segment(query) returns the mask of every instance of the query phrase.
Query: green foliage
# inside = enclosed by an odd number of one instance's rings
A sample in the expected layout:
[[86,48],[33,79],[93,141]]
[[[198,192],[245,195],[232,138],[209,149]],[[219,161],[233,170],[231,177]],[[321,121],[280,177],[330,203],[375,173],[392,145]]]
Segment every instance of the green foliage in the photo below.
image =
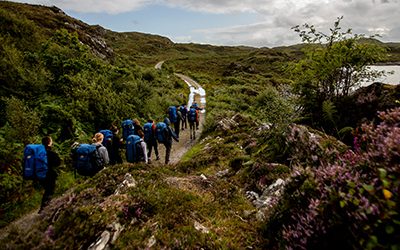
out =
[[[307,47],[305,54],[305,58],[295,64],[294,77],[296,89],[301,99],[301,104],[304,109],[304,115],[310,118],[308,122],[316,126],[320,126],[325,127],[326,124],[322,122],[325,114],[328,114],[320,108],[324,107],[327,109],[333,105],[322,104],[327,101],[332,102],[339,102],[340,98],[348,96],[355,88],[362,77],[372,77],[365,67],[383,59],[385,55],[385,49],[377,44],[363,42],[364,35],[353,35],[351,29],[344,32],[341,31],[340,22],[343,18],[338,18],[333,27],[330,34],[325,34],[316,30],[314,26],[306,24],[301,27],[297,26],[293,28],[306,43],[317,43],[316,45]],[[326,117],[331,125],[333,117]]]
[[[172,103],[183,103],[186,86],[165,74],[158,72],[152,68],[141,68],[133,62],[126,63],[120,55],[116,55],[111,63],[107,58],[100,58],[93,51],[98,48],[89,47],[87,37],[101,38],[89,30],[74,32],[64,19],[59,19],[57,8],[53,10],[46,7],[28,7],[18,4],[0,2],[0,111],[5,114],[0,119],[1,134],[0,187],[2,191],[2,209],[8,216],[17,206],[12,205],[21,197],[25,187],[21,185],[21,164],[23,145],[27,143],[37,143],[42,135],[51,135],[62,157],[69,164],[69,147],[74,141],[87,142],[91,135],[100,129],[108,128],[113,123],[119,125],[124,117],[144,119],[148,118],[161,119],[167,106]],[[66,190],[72,183],[67,181],[60,190]],[[70,165],[62,169],[68,173]],[[43,19],[42,14],[48,17]],[[71,19],[71,23],[77,22]]]
[[[256,230],[258,225],[255,221],[251,221],[251,225],[239,215],[243,211],[251,209],[251,205],[240,193],[240,191],[227,181],[211,177],[207,180],[195,175],[189,176],[183,176],[172,167],[152,168],[141,164],[137,165],[124,164],[114,166],[101,172],[93,178],[84,180],[68,193],[54,200],[44,212],[39,221],[34,221],[28,232],[18,231],[13,232],[0,242],[10,248],[19,248],[30,247],[35,244],[45,248],[49,247],[66,248],[88,247],[93,242],[114,223],[119,223],[124,228],[112,247],[121,248],[146,248],[150,238],[155,238],[155,248],[192,248],[201,247],[213,249],[218,248],[231,248],[240,249],[249,246],[256,246],[259,241],[259,236]],[[137,182],[137,186],[121,189],[123,193],[115,194],[115,189],[121,184],[126,173],[130,173]],[[208,229],[207,233],[196,228],[200,223]],[[46,235],[52,240],[47,240]]]
[[[398,176],[399,161],[398,152],[399,145],[397,141],[400,137],[398,130],[400,122],[400,108],[378,113],[381,121],[378,125],[362,124],[362,135],[357,137],[359,142],[354,151],[347,151],[343,153],[333,152],[337,156],[329,162],[319,162],[315,168],[299,168],[291,174],[291,183],[286,187],[285,196],[272,219],[268,223],[266,230],[267,236],[276,235],[267,248],[331,249],[335,249],[339,247],[349,249],[397,249],[399,245],[398,233],[400,229],[399,224],[399,197],[398,193],[400,182]],[[328,154],[333,149],[328,149]]]
[[38,31],[34,23],[21,15],[0,8],[0,33],[1,37],[7,37],[11,38],[16,41],[16,45],[21,49],[26,48],[30,48],[35,45],[40,38]]
[[323,119],[327,122],[329,122],[335,125],[337,118],[337,111],[335,106],[334,103],[328,100],[325,100],[322,105]]
[[[86,248],[115,221],[125,227],[113,248],[146,248],[150,238],[156,239],[155,248],[226,249],[259,248],[261,240],[271,241],[269,246],[282,246],[274,241],[282,239],[282,226],[293,220],[292,216],[308,206],[308,197],[317,197],[318,186],[312,171],[293,176],[286,188],[286,194],[268,223],[263,240],[258,233],[259,224],[252,215],[254,208],[243,194],[247,189],[261,192],[278,178],[287,178],[294,165],[307,167],[331,164],[345,147],[332,138],[301,126],[293,125],[299,114],[285,69],[288,60],[303,58],[296,66],[294,82],[300,96],[305,117],[323,123],[324,127],[341,136],[349,133],[351,128],[341,126],[341,96],[351,89],[351,83],[360,77],[354,73],[367,63],[382,59],[374,53],[381,50],[362,42],[359,36],[344,39],[349,32],[340,33],[339,20],[334,26],[331,36],[322,34],[309,26],[311,33],[301,33],[303,37],[321,43],[305,52],[298,51],[302,46],[263,49],[187,44],[175,44],[163,37],[137,33],[116,33],[70,19],[55,8],[38,7],[28,10],[14,3],[6,9],[4,2],[0,2],[0,58],[0,109],[7,115],[0,118],[0,170],[1,226],[38,206],[42,190],[34,188],[33,183],[21,181],[20,170],[23,145],[14,135],[24,138],[22,129],[13,131],[12,124],[25,121],[20,117],[37,116],[30,141],[37,141],[43,134],[51,134],[55,140],[55,148],[63,157],[66,165],[62,167],[56,191],[56,197],[74,186],[68,193],[53,200],[40,221],[26,232],[14,232],[0,244],[9,248]],[[106,128],[112,123],[119,124],[124,117],[161,120],[168,105],[186,102],[187,86],[171,74],[176,70],[191,76],[207,89],[207,117],[201,141],[184,156],[181,163],[171,166],[124,164],[105,169],[93,178],[73,178],[68,154],[72,141],[86,142],[99,128]],[[339,207],[345,208],[351,200],[343,200],[337,191],[328,197],[334,206],[322,209],[326,216]],[[128,171],[139,185],[127,189],[123,194],[115,195],[115,191]],[[396,232],[398,226],[384,220],[371,226],[390,236]],[[384,171],[379,171],[379,180],[388,192],[399,184]],[[370,248],[379,247],[381,235],[373,234],[363,245]],[[361,190],[379,197],[378,187],[366,183]],[[194,227],[195,220],[210,229],[210,233],[202,233]],[[162,70],[154,70],[154,63],[167,59]],[[104,51],[95,46],[98,39],[105,39]],[[340,224],[336,213],[328,219]],[[355,188],[349,183],[348,193],[352,194]],[[111,48],[112,53],[106,53],[107,48]],[[339,226],[340,232],[348,230]],[[352,198],[352,204],[360,202]],[[384,219],[392,214],[384,214]]]
[[12,97],[12,98],[5,98],[6,108],[6,116],[10,126],[9,134],[7,138],[10,140],[23,142],[25,144],[32,140],[38,133],[39,127],[41,124],[41,120],[37,112],[32,110],[22,101],[16,98]]
[[254,112],[256,116],[260,118],[262,121],[267,122],[274,124],[287,124],[294,120],[296,117],[295,109],[293,101],[289,98],[284,98],[275,88],[271,87],[267,87],[260,92],[256,98],[256,104],[254,108]]

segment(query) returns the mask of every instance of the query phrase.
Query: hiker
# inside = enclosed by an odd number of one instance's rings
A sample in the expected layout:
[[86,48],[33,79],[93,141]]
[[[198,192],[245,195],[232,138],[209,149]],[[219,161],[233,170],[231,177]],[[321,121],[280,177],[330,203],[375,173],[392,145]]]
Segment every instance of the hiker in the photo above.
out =
[[106,147],[102,143],[104,139],[104,135],[99,132],[94,135],[92,139],[92,144],[85,144],[74,143],[71,151],[71,155],[73,159],[73,166],[75,170],[75,174],[78,173],[79,175],[91,177],[95,175],[104,168],[110,161],[108,152]]
[[[174,127],[174,132],[179,134],[179,127],[177,127],[178,122],[178,118],[177,107],[173,105],[171,106],[169,106],[167,110],[167,113],[170,123],[172,123]],[[179,138],[179,135],[178,136]]]
[[126,141],[126,158],[128,162],[133,163],[143,162],[148,163],[147,150],[146,144],[144,141],[140,136],[136,135],[129,135]]
[[109,163],[109,157],[107,149],[102,144],[103,138],[104,140],[104,135],[101,133],[96,133],[92,139],[92,145],[96,146],[97,149],[103,161],[103,167]]
[[45,179],[41,180],[40,181],[41,186],[43,187],[45,191],[42,198],[41,205],[41,206],[38,213],[41,213],[44,207],[46,207],[51,199],[51,198],[54,193],[56,184],[56,180],[58,175],[56,170],[61,164],[61,160],[59,156],[56,152],[52,151],[52,147],[53,143],[52,138],[49,136],[45,136],[47,137],[42,138],[42,143],[45,147],[47,155],[48,168],[47,173]]
[[196,124],[196,130],[200,129],[199,128],[199,121],[200,119],[199,114],[200,110],[201,110],[203,109],[199,107],[196,101],[194,101],[192,105],[192,107],[194,107],[195,108],[197,112],[195,126]]
[[103,134],[103,139],[101,143],[107,150],[110,161],[113,155],[113,139],[114,135],[112,131],[109,129],[103,129],[105,130],[100,130],[99,133]]
[[189,124],[190,139],[196,139],[195,133],[195,129],[196,129],[198,123],[198,119],[199,115],[198,114],[198,110],[192,105],[189,110],[188,113],[187,117]]
[[179,105],[176,106],[177,118],[175,124],[174,122],[175,133],[178,138],[179,138],[180,128],[181,123],[183,120],[182,114],[179,108]]
[[126,118],[122,121],[121,125],[122,131],[122,136],[123,140],[126,140],[128,136],[134,134],[134,123],[131,119],[127,118]]
[[140,121],[138,119],[134,119],[133,121],[134,129],[134,134],[139,136],[141,136],[139,137],[143,139],[144,137],[144,132],[142,126],[140,125]]
[[148,119],[147,123],[144,126],[144,140],[147,145],[148,153],[147,152],[148,160],[150,163],[152,150],[154,147],[154,151],[156,156],[156,161],[160,159],[158,149],[158,145],[156,137],[156,125],[152,119]]
[[[170,122],[169,118],[165,118],[163,123],[158,123],[157,126],[157,140],[161,143],[163,143],[166,149],[165,160],[165,164],[169,163],[170,154],[172,147],[172,139],[173,139],[179,143],[179,139],[174,132],[170,127]],[[160,125],[165,127],[162,128],[158,128],[161,126]]]
[[180,108],[180,109],[182,116],[182,130],[187,129],[187,115],[188,111],[186,106],[184,103]]
[[120,152],[120,150],[122,147],[122,138],[120,138],[119,134],[119,130],[117,126],[114,123],[110,128],[113,134],[112,143],[111,149],[109,153],[110,163],[111,165],[120,164],[123,162]]

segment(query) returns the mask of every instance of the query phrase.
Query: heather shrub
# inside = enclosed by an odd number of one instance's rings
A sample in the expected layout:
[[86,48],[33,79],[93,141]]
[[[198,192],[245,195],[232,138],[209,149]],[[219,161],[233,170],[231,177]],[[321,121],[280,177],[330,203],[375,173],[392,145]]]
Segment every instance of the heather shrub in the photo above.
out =
[[[399,249],[400,245],[399,189],[400,157],[400,107],[389,111],[378,113],[381,121],[378,125],[370,124],[363,124],[361,128],[362,133],[359,135],[356,150],[340,154],[334,163],[320,162],[320,166],[296,172],[292,177],[292,183],[300,192],[291,193],[286,189],[286,196],[269,223],[270,226],[265,233],[269,234],[274,229],[278,236],[268,244],[291,249],[335,249],[342,247],[349,249]],[[301,192],[306,183],[313,183],[307,193]],[[297,194],[297,204],[289,202]]]

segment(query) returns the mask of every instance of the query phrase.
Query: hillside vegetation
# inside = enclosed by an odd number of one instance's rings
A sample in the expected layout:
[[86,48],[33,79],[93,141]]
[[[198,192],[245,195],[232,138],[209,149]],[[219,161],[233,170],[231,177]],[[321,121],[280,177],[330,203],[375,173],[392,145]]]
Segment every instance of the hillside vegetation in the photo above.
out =
[[[175,44],[164,37],[133,32],[119,33],[88,25],[65,15],[60,9],[0,1],[0,109],[4,116],[0,117],[0,227],[7,227],[0,239],[0,244],[7,249],[64,249],[91,248],[97,243],[97,249],[140,249],[147,248],[162,249],[396,249],[400,249],[399,202],[400,88],[377,83],[355,92],[345,91],[354,86],[356,79],[348,66],[362,73],[366,64],[399,62],[399,43],[386,44],[340,31],[340,17],[334,24],[331,34],[305,33],[310,25],[299,26],[296,31],[304,40],[304,44],[277,48],[230,47],[192,44]],[[87,142],[95,132],[114,123],[118,125],[124,117],[161,120],[167,107],[172,104],[185,103],[188,91],[185,83],[175,77],[173,73],[183,73],[198,81],[207,92],[207,114],[203,132],[197,144],[175,165],[120,164],[107,168],[92,178],[74,177],[70,161],[70,146],[74,141]],[[57,184],[56,196],[42,214],[24,227],[10,227],[10,223],[39,206],[41,190],[37,183],[23,180],[20,171],[24,143],[37,142],[48,133],[55,139],[55,150],[62,155],[64,162]],[[161,70],[154,70],[154,64],[165,61]]]
[[[39,142],[42,135],[51,134],[56,142],[56,148],[65,158],[65,167],[69,168],[69,147],[75,141],[86,142],[99,129],[109,128],[112,123],[119,125],[124,117],[145,119],[149,117],[161,119],[165,109],[171,104],[180,103],[186,100],[182,97],[188,93],[184,83],[175,78],[154,69],[139,66],[133,61],[126,61],[119,56],[112,53],[112,49],[106,45],[104,38],[94,28],[66,16],[59,9],[25,5],[8,2],[0,2],[0,48],[0,72],[0,110],[3,115],[0,119],[1,130],[0,153],[1,175],[1,209],[7,215],[10,208],[21,207],[23,209],[31,207],[24,203],[27,197],[32,197],[32,185],[22,181],[20,173],[23,148],[25,143]],[[2,226],[10,219],[2,219]],[[71,170],[63,169],[67,173]]]

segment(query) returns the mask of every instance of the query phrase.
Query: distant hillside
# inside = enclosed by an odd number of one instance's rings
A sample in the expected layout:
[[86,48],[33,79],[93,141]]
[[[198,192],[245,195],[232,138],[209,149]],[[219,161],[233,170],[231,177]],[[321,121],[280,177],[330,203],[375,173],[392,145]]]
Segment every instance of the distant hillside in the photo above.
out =
[[[37,5],[22,4],[18,3],[1,1],[0,6],[1,9],[9,13],[13,13],[24,16],[38,27],[41,27],[38,30],[42,39],[48,39],[54,32],[54,31],[62,28],[67,30],[70,32],[76,32],[78,35],[81,42],[90,46],[95,53],[104,58],[113,56],[113,50],[105,44],[104,36],[107,31],[103,28],[99,26],[92,26],[68,16],[60,9],[54,6],[53,7],[49,7]],[[8,21],[3,19],[3,22]],[[12,25],[8,26],[12,28]]]
[[[122,55],[141,64],[150,66],[156,63],[160,60],[173,59],[180,59],[191,56],[207,58],[214,57],[224,57],[228,56],[237,57],[244,59],[251,53],[250,57],[257,55],[262,57],[267,55],[269,52],[276,53],[285,53],[292,58],[297,58],[302,56],[302,50],[305,45],[301,44],[271,48],[257,48],[241,46],[216,46],[190,43],[186,44],[173,43],[170,39],[162,36],[135,32],[114,32],[103,28],[97,25],[89,25],[81,21],[68,16],[60,9],[54,6],[50,7],[1,1],[0,7],[7,11],[21,14],[42,28],[44,38],[48,37],[57,29],[65,28],[70,32],[77,32],[80,41],[90,46],[95,53],[103,58],[113,59],[115,53]],[[386,61],[400,61],[400,43],[385,43],[375,40],[388,48],[390,55]],[[261,62],[266,61],[270,61],[270,59],[259,61]]]

